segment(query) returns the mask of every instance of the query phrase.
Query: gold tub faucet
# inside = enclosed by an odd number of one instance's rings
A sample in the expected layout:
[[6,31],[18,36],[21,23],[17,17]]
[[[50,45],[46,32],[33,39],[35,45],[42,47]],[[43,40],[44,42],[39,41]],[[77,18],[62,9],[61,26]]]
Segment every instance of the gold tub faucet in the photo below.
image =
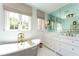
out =
[[19,33],[18,36],[17,42],[20,43],[21,43],[21,46],[25,40],[24,35],[24,33]]

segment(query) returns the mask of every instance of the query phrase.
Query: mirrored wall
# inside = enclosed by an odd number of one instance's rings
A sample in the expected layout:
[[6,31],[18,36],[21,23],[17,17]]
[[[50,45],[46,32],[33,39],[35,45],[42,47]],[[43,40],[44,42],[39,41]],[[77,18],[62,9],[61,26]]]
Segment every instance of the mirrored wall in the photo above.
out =
[[48,31],[51,32],[57,32],[70,33],[79,34],[79,4],[73,4],[75,3],[71,4],[68,4],[64,6],[61,8],[60,8],[57,10],[53,12],[49,13],[48,18],[48,23],[49,21],[48,26]]

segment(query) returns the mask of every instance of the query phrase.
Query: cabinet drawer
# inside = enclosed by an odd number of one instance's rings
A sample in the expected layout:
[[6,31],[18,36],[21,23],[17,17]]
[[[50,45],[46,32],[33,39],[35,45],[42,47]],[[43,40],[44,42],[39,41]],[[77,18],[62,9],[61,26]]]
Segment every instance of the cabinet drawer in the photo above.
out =
[[74,41],[70,42],[73,44],[71,45],[78,46],[79,48],[79,41],[72,40]]
[[63,49],[61,50],[63,55],[68,56],[76,56],[76,54],[71,51],[61,48]]
[[74,47],[72,47],[72,52],[73,52],[79,56],[79,47],[72,46]]
[[62,42],[66,44],[73,44],[72,41],[74,40],[64,39],[60,42]]
[[60,41],[60,42],[68,45],[75,46],[79,47],[79,41],[73,40],[62,40],[64,41]]
[[79,55],[79,47],[74,46],[62,43],[60,43],[59,45],[59,49],[60,48],[64,49],[76,55]]
[[72,51],[72,46],[64,43],[60,43],[60,47],[69,51]]
[[60,48],[56,51],[62,55],[67,56],[76,56],[78,54],[76,54],[71,51],[69,51],[65,49],[60,47]]

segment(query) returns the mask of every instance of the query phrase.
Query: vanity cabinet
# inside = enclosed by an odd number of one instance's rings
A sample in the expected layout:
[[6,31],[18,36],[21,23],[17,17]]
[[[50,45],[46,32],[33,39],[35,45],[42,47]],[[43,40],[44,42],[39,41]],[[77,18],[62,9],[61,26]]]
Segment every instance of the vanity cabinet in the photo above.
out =
[[56,47],[55,46],[56,49],[55,50],[62,55],[71,55],[72,57],[72,55],[76,56],[79,55],[79,43],[78,39],[72,38],[61,37],[61,38],[56,39],[55,43]]
[[48,43],[45,43],[47,46],[60,54],[64,56],[79,56],[79,37],[73,37],[65,36],[60,34],[52,33],[49,33],[45,34],[45,41]]
[[[60,41],[57,41],[56,44],[55,51],[61,54],[62,55],[69,56],[67,55],[71,56],[75,56],[79,54],[75,53],[74,48],[76,47],[73,46]],[[76,52],[77,52],[77,51],[76,50]]]

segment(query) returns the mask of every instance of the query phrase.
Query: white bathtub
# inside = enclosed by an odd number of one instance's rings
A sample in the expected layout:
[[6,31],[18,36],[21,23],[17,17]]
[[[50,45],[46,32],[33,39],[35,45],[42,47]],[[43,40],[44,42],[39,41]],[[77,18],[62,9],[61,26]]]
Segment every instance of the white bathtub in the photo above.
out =
[[4,56],[2,55],[9,56],[33,56],[37,55],[37,46],[40,42],[40,39],[33,39],[32,41],[32,45],[30,45],[27,41],[23,43],[25,44],[21,45],[16,43],[8,44],[0,45],[0,55]]

